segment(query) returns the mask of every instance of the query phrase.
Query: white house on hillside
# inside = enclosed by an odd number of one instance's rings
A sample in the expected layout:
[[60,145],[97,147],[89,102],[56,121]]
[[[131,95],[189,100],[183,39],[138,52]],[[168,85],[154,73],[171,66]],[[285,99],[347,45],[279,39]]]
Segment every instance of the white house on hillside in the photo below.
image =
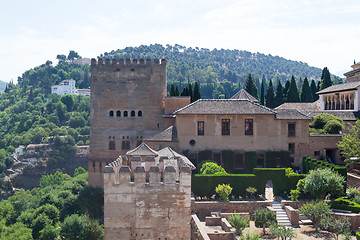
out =
[[69,94],[73,94],[85,96],[90,96],[90,90],[88,89],[76,89],[75,86],[75,80],[69,79],[71,80],[64,80],[59,84],[61,85],[55,85],[51,87],[51,93],[54,94],[62,95]]

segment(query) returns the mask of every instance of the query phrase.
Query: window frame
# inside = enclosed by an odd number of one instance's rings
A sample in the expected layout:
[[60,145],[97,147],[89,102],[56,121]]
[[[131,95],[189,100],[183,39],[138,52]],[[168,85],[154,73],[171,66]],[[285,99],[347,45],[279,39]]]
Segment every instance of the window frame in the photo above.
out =
[[288,137],[296,137],[296,123],[294,122],[288,122]]
[[250,136],[254,135],[254,123],[253,119],[245,119],[244,133],[246,136]]
[[206,122],[202,121],[197,121],[197,135],[200,136],[204,136],[205,128],[204,130],[205,125],[204,123]]
[[230,135],[230,119],[222,119],[221,124],[221,135],[225,136]]

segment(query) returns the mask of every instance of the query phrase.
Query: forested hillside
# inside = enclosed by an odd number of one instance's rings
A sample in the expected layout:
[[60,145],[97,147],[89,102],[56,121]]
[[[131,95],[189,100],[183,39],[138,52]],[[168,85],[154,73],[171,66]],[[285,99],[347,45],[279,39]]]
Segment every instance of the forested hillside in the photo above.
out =
[[62,80],[71,78],[76,79],[76,85],[86,88],[89,87],[90,75],[90,65],[74,65],[64,60],[60,60],[59,64],[54,66],[48,61],[47,63],[25,72],[22,76],[18,78],[18,84],[9,83],[4,92],[0,93],[0,178],[4,177],[6,169],[11,168],[13,162],[12,158],[6,155],[13,153],[16,148],[21,145],[44,143],[51,143],[52,149],[50,154],[48,163],[55,169],[66,161],[71,161],[76,151],[76,144],[79,145],[89,144],[89,137],[90,129],[89,125],[90,107],[90,98],[85,96],[67,95],[62,96],[50,94],[51,86],[58,83]]
[[[229,97],[244,86],[245,82],[250,72],[259,92],[260,90],[261,80],[265,78],[265,90],[270,79],[276,84],[279,80],[283,85],[293,75],[301,88],[302,80],[306,77],[310,80],[320,81],[322,70],[319,68],[311,67],[306,63],[288,60],[282,57],[249,52],[238,50],[216,49],[212,50],[201,48],[189,48],[176,44],[175,46],[167,45],[165,47],[159,44],[152,45],[142,45],[138,47],[129,47],[122,49],[114,50],[100,54],[99,58],[113,58],[117,59],[124,58],[152,59],[156,58],[160,59],[165,58],[168,63],[167,69],[168,81],[168,92],[172,83],[181,91],[186,86],[190,83],[197,82],[200,86],[200,90],[203,98],[208,98]],[[336,83],[340,81],[338,77],[332,76]]]

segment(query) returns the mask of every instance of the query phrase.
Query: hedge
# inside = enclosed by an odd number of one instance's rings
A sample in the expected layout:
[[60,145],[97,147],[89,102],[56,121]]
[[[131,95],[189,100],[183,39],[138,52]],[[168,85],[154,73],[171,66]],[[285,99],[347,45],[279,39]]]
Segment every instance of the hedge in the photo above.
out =
[[354,213],[359,213],[360,211],[360,206],[359,204],[352,201],[348,199],[345,198],[347,197],[340,197],[331,202],[331,208],[335,209],[346,210],[350,211]]
[[215,194],[215,189],[218,184],[229,184],[233,188],[232,195],[238,196],[246,194],[246,188],[250,186],[257,188],[257,194],[264,194],[266,182],[269,180],[271,180],[273,184],[273,190],[275,195],[285,192],[285,191],[289,193],[291,189],[296,189],[296,185],[299,179],[303,178],[307,175],[301,174],[297,174],[286,176],[285,173],[285,168],[255,168],[252,174],[230,174],[221,176],[211,175],[206,175],[196,174],[192,176],[192,191],[195,195],[200,196],[205,196],[209,197]]
[[356,239],[359,240],[360,240],[360,232],[356,232]]
[[[244,165],[245,169],[234,169],[235,152],[232,150],[221,150],[222,158],[222,163],[223,167],[228,173],[243,174],[251,174],[254,168],[256,168],[257,164],[256,156],[256,152],[244,152],[244,158],[245,160]],[[286,167],[290,166],[289,152],[285,151],[269,151],[265,153],[265,157],[266,167],[276,167],[276,158],[280,158],[281,167]],[[183,154],[188,157],[193,164],[198,168],[197,171],[199,174],[200,162],[212,160],[212,150],[207,150],[199,151],[195,159],[189,157],[189,150],[184,150]]]

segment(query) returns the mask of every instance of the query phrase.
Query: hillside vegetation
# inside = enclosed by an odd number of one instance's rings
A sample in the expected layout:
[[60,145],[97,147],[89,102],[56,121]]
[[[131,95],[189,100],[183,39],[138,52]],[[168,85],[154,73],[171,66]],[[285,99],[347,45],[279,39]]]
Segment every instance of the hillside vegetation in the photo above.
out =
[[[265,78],[265,90],[270,79],[276,84],[279,80],[283,84],[293,76],[299,84],[298,88],[301,88],[302,80],[306,77],[310,80],[319,81],[323,72],[320,68],[312,67],[303,62],[292,61],[278,56],[267,55],[259,53],[252,53],[247,51],[222,49],[189,48],[175,44],[174,46],[168,45],[165,47],[159,44],[152,45],[142,45],[138,47],[127,47],[123,49],[114,50],[100,54],[99,58],[113,58],[117,59],[124,58],[152,59],[156,58],[160,59],[165,58],[168,63],[167,69],[168,81],[168,92],[172,83],[179,88],[180,91],[190,83],[197,82],[200,84],[200,90],[203,98],[217,98],[221,95],[228,97],[228,98],[241,89],[250,73],[259,91],[260,91],[261,80]],[[336,82],[342,81],[338,77],[332,76]]]

